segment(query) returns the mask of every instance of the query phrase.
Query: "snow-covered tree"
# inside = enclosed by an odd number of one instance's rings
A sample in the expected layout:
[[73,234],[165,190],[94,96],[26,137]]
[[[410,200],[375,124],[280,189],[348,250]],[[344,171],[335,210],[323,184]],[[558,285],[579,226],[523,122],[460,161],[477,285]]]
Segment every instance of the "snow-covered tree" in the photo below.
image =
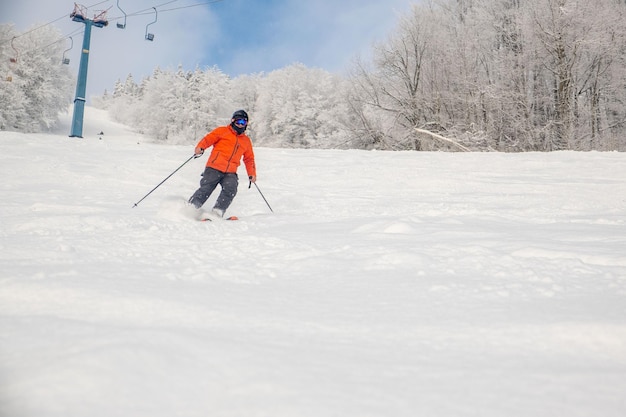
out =
[[196,69],[189,80],[190,97],[186,102],[185,113],[189,115],[189,125],[193,127],[193,132],[189,132],[191,138],[195,139],[221,124],[228,123],[234,110],[232,87],[232,80],[218,68],[214,66],[206,69],[203,71]]
[[16,33],[11,25],[0,25],[0,73],[2,77],[0,84],[0,126],[4,129],[31,132],[36,132],[48,129],[57,123],[59,112],[66,111],[71,102],[72,94],[73,78],[67,67],[62,64],[63,38],[57,30],[50,26],[43,26],[37,29],[20,34]]
[[341,122],[348,110],[345,100],[346,89],[345,80],[320,69],[307,69],[303,64],[296,64],[271,72],[261,80],[256,104],[257,112],[255,123],[255,132],[258,142],[267,146],[324,148],[346,140],[346,131]]
[[108,110],[113,119],[119,122],[135,128],[139,131],[141,130],[137,125],[137,121],[136,114],[140,105],[141,101],[140,97],[141,91],[139,87],[135,82],[132,74],[128,74],[124,82],[117,80],[113,88],[112,94],[108,94],[100,97],[92,97],[92,103],[95,107]]
[[544,79],[552,84],[553,132],[547,147],[551,149],[579,149],[604,148],[603,143],[616,133],[623,137],[626,113],[624,109],[624,82],[626,78],[624,55],[626,48],[626,31],[623,24],[626,13],[626,7],[611,0],[599,0],[592,2],[576,0],[546,0],[536,3],[532,11],[535,34],[538,40],[537,53],[547,71]]
[[[386,42],[381,42],[375,46],[373,63],[369,65],[361,61],[357,61],[352,78],[353,92],[350,99],[354,110],[359,116],[352,127],[362,147],[384,149],[410,149],[421,150],[422,146],[417,138],[414,128],[420,124],[432,122],[443,114],[428,110],[432,106],[436,106],[440,98],[435,95],[443,94],[437,84],[438,72],[434,72],[429,79],[424,79],[429,75],[427,66],[433,65],[440,30],[436,25],[436,17],[431,8],[419,8],[415,7],[410,15],[401,20],[398,32],[394,33]],[[437,121],[441,125],[445,122]],[[430,96],[428,91],[434,95]]]

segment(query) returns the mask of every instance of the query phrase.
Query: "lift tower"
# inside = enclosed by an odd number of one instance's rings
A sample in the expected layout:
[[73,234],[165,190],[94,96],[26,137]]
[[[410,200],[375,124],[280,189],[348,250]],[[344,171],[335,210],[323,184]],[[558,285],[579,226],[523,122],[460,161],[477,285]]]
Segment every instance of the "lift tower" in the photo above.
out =
[[75,3],[74,11],[70,15],[73,21],[86,24],[83,38],[83,42],[76,91],[74,102],[74,108],[71,131],[69,136],[82,138],[84,111],[86,92],[87,75],[90,43],[91,31],[92,26],[101,28],[108,25],[106,18],[106,11],[101,12],[92,19],[87,18],[85,7]]

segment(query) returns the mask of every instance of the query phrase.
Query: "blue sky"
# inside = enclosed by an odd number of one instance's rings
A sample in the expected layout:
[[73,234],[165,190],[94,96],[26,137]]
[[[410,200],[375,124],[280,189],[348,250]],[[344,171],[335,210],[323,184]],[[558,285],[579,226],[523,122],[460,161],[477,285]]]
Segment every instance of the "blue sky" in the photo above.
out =
[[[189,70],[215,65],[230,76],[272,71],[297,62],[305,65],[339,73],[345,72],[356,55],[368,57],[374,42],[385,40],[396,26],[400,17],[409,12],[411,5],[419,0],[317,0],[313,1],[291,0],[223,0],[195,6],[208,0],[120,0],[119,5],[128,15],[125,29],[118,29],[115,24],[122,21],[122,13],[117,6],[117,0],[91,0],[82,4],[89,7],[89,18],[100,10],[108,9],[109,27],[92,29],[87,95],[99,95],[106,89],[111,89],[117,79],[125,79],[130,72],[137,81],[153,72],[153,68],[175,69],[180,65]],[[68,18],[75,2],[63,0],[19,0],[0,4],[0,23],[13,23],[19,32],[50,22],[65,35],[72,35],[74,46],[67,54],[72,68],[77,72],[82,36],[79,32],[83,25]],[[146,32],[154,34],[153,42],[144,40]],[[155,18],[153,7],[157,9],[157,22],[148,26]]]

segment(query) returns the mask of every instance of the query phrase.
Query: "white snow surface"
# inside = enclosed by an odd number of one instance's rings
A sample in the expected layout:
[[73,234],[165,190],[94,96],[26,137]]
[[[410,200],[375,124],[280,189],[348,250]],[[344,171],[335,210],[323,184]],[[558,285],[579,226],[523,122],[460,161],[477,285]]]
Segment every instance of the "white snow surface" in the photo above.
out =
[[[197,188],[206,157],[192,160],[133,209],[133,205],[192,155],[195,138],[188,147],[157,144],[108,119],[106,113],[87,107],[84,139],[69,138],[69,119],[51,134],[0,133],[0,417],[220,416],[322,417],[339,416],[623,417],[626,413],[626,153],[434,153],[256,148],[259,186],[275,213],[271,212],[254,185],[250,190],[242,167],[239,194],[227,214],[240,217],[240,221],[198,222],[184,216],[184,202]],[[218,192],[204,206],[209,210]]]

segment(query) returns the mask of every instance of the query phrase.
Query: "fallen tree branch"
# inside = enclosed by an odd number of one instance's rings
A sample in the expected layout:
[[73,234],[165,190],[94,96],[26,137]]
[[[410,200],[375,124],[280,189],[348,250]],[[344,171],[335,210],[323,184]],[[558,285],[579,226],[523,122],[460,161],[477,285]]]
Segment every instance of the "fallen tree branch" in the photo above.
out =
[[415,129],[417,132],[426,134],[436,139],[452,144],[456,146],[461,150],[465,152],[471,152],[469,148],[466,147],[451,139],[442,136],[424,129],[416,128]]

